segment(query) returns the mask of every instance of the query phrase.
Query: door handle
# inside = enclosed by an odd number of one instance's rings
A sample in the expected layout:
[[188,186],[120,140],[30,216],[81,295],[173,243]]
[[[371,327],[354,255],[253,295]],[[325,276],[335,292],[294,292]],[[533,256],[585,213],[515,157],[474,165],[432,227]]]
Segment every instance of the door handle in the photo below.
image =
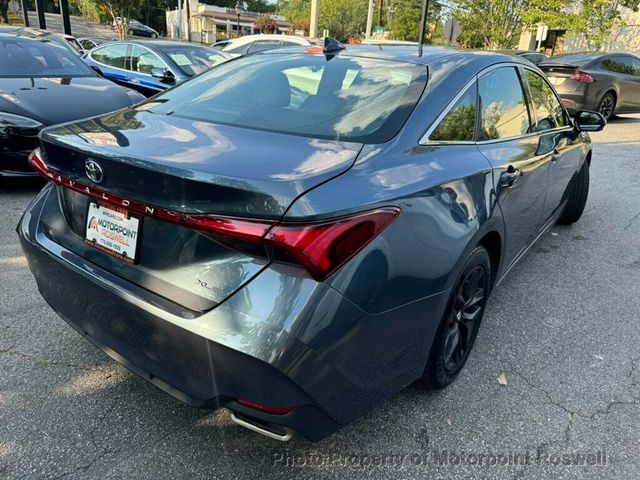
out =
[[519,169],[509,166],[508,170],[502,173],[500,177],[500,182],[502,186],[512,187],[521,175],[521,171]]

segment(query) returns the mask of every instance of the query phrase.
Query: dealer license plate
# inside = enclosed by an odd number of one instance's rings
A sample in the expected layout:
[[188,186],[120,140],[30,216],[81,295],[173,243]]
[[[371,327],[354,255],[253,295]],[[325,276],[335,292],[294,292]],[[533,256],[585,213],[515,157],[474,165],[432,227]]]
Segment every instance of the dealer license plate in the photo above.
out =
[[141,222],[139,218],[131,215],[124,209],[97,203],[90,201],[87,218],[85,242],[90,245],[108,254],[119,258],[128,263],[134,263],[137,256]]

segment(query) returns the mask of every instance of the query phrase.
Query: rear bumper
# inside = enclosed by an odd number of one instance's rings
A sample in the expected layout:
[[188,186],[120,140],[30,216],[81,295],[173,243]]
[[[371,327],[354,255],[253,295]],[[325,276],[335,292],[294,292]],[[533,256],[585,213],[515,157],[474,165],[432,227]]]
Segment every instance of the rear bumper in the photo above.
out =
[[[436,295],[385,314],[367,315],[331,288],[307,278],[269,268],[217,307],[203,314],[196,314],[108,272],[52,241],[39,224],[40,213],[46,202],[53,203],[53,188],[47,186],[25,213],[18,226],[21,244],[42,296],[67,323],[117,361],[171,395],[191,405],[206,408],[226,407],[264,422],[289,427],[311,440],[319,440],[363,413],[372,405],[390,396],[417,379],[422,372],[437,323],[424,320],[425,312],[433,311],[436,319],[444,296]],[[293,411],[284,415],[268,414],[237,404],[237,398],[273,407],[294,407]]]

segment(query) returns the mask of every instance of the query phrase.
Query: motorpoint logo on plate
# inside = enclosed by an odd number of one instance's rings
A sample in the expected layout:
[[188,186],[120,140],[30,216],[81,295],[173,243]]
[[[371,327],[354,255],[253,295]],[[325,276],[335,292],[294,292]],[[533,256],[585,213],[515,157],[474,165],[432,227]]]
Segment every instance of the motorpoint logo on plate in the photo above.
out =
[[91,229],[96,230],[94,231],[99,232],[99,225],[97,220],[95,216],[90,219],[88,228]]

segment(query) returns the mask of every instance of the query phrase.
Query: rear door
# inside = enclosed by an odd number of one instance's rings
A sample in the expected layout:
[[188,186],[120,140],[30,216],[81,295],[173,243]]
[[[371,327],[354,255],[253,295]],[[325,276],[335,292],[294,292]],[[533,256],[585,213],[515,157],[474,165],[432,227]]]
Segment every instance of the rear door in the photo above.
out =
[[505,265],[510,265],[535,238],[543,225],[543,210],[547,186],[549,157],[539,153],[539,135],[532,131],[532,123],[518,67],[512,66],[502,66],[490,70],[479,77],[478,84],[480,119],[478,142],[479,151],[490,161],[494,171],[494,183],[496,196],[502,212],[506,229]]
[[635,66],[633,57],[624,55],[618,55],[606,58],[602,62],[602,67],[607,70],[615,74],[615,80],[618,86],[617,110],[635,110],[640,104],[640,76],[636,76]]
[[90,55],[92,60],[98,64],[97,66],[100,70],[104,77],[120,85],[131,88],[130,75],[126,68],[129,51],[129,45],[125,43],[117,43],[96,49]]
[[522,73],[527,83],[533,122],[531,131],[540,133],[537,154],[545,161],[549,160],[547,193],[543,213],[543,220],[548,219],[561,204],[570,181],[577,172],[581,164],[582,158],[582,151],[575,131],[569,120],[565,111],[555,93],[544,78],[536,72],[527,68],[523,68]]

